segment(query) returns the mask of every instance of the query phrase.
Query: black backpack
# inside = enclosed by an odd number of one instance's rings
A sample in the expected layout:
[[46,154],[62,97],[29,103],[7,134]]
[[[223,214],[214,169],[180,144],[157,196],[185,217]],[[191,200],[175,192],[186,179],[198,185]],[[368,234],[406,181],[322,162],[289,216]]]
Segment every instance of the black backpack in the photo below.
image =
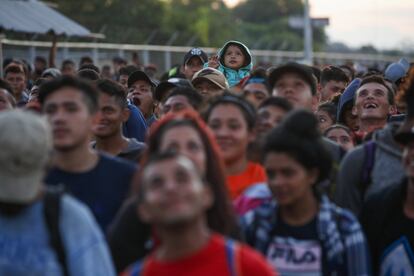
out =
[[56,254],[57,254],[58,260],[62,268],[64,276],[69,276],[69,272],[67,264],[65,247],[64,246],[59,227],[59,221],[61,206],[61,198],[63,194],[62,189],[47,189],[45,194],[44,201],[44,216],[47,227],[49,231],[50,243]]

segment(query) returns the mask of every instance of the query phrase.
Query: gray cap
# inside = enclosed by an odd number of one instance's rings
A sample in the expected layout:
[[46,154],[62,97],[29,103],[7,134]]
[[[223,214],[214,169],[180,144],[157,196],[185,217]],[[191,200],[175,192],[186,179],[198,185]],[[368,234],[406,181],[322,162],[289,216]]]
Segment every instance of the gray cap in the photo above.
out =
[[42,74],[41,77],[44,78],[49,77],[49,76],[53,78],[54,79],[60,77],[62,75],[60,70],[56,68],[50,68],[46,69]]
[[52,141],[50,128],[46,120],[38,115],[29,111],[13,110],[9,111],[0,112],[0,144],[2,149],[0,151],[0,202],[17,203],[27,203],[31,201],[36,197],[40,190],[46,164],[47,164],[52,147]]

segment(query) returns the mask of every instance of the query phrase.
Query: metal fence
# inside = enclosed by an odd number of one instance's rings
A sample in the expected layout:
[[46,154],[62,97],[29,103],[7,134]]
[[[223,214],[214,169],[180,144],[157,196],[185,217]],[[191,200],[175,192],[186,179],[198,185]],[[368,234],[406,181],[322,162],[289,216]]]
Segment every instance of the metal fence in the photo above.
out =
[[[184,55],[191,47],[175,46],[147,45],[119,44],[101,43],[72,42],[59,42],[57,46],[56,64],[60,64],[65,59],[71,59],[77,63],[82,56],[90,56],[99,67],[107,64],[111,64],[113,57],[118,56],[130,61],[132,58],[133,53],[138,53],[141,63],[145,65],[152,63],[156,65],[160,71],[167,70],[174,64],[181,64]],[[0,47],[3,53],[3,58],[12,57],[25,59],[30,62],[34,61],[35,56],[42,56],[47,57],[52,42],[11,40],[5,38],[1,39]],[[321,52],[314,52],[314,64],[342,64],[348,61],[352,61],[367,65],[378,64],[383,67],[387,63],[396,61],[401,57],[376,54],[336,53]],[[288,61],[299,61],[304,59],[304,52],[284,51],[256,50],[252,50],[253,59],[255,64],[259,63],[263,63],[276,65]],[[217,48],[203,48],[207,53],[212,54],[217,52]]]

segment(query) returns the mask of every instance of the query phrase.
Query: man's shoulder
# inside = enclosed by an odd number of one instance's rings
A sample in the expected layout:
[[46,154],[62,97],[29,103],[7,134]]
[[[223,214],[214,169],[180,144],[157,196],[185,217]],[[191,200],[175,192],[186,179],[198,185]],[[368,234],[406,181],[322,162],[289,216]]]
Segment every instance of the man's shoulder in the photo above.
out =
[[365,204],[365,208],[373,210],[389,209],[394,203],[403,202],[406,186],[406,179],[404,181],[395,185],[388,186],[381,189],[369,196]]
[[132,172],[136,170],[137,166],[137,165],[129,161],[122,158],[117,157],[108,155],[108,154],[103,153],[99,153],[100,160],[98,164],[97,169],[105,168],[110,167],[110,171],[112,172],[115,170],[121,170],[130,171]]

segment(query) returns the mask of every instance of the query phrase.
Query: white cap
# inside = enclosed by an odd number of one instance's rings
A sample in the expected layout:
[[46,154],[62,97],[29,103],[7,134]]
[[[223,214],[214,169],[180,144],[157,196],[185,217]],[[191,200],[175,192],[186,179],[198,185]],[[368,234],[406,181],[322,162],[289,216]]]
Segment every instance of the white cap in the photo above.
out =
[[26,203],[32,201],[37,195],[41,187],[46,165],[48,161],[52,147],[52,141],[50,128],[45,118],[28,111],[13,110],[9,111],[0,112],[0,144],[1,148],[0,153],[0,202],[15,203]]

